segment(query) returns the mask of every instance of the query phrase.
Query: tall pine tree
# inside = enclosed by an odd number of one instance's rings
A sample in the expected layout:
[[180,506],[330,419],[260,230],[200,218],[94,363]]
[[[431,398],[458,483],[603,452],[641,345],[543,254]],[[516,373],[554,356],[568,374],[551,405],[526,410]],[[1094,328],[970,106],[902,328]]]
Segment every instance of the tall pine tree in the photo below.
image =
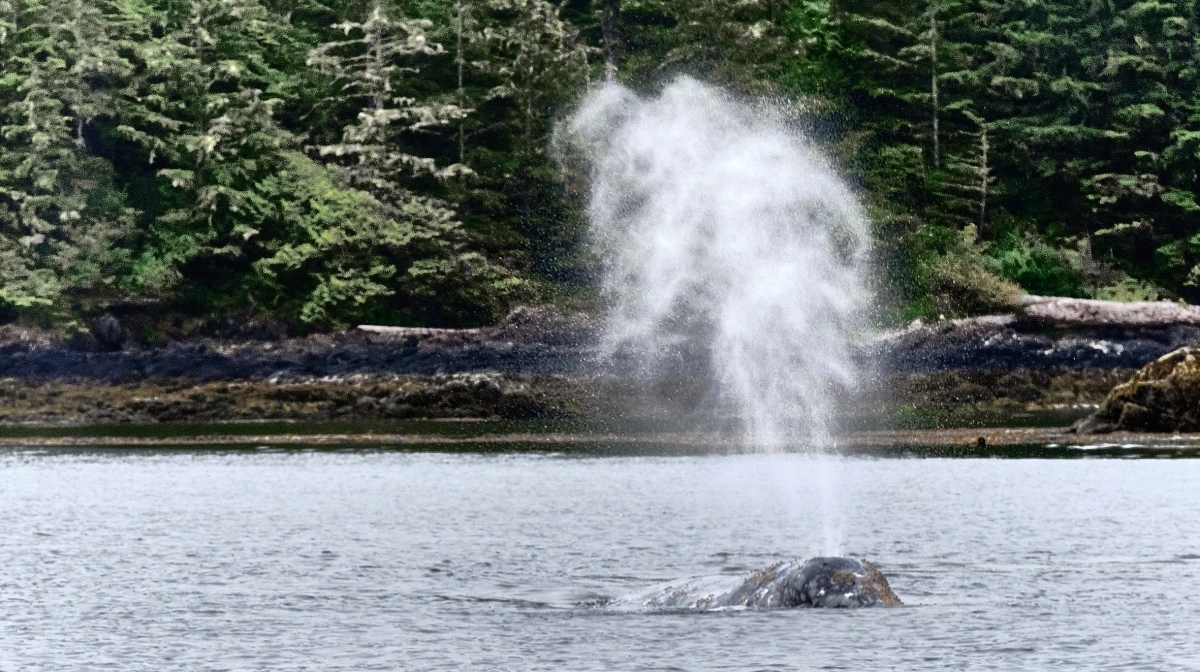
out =
[[84,3],[78,0],[17,0],[6,5],[0,47],[4,73],[0,81],[0,217],[0,301],[14,307],[64,320],[96,301],[115,295],[118,282],[127,265],[133,217],[113,183],[113,170],[106,161],[88,154],[85,131],[97,117],[112,114],[112,88],[129,75],[129,64],[121,57],[111,20],[122,8],[115,2]]

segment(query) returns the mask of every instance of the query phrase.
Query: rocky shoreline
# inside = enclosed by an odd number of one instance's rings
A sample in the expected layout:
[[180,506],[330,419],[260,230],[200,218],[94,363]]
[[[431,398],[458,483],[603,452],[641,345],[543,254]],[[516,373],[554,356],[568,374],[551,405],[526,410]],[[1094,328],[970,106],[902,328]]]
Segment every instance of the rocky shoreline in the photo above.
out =
[[[103,339],[58,341],[47,335],[0,327],[0,424],[89,424],[248,420],[378,420],[428,418],[676,418],[702,414],[711,394],[709,382],[691,373],[705,368],[681,355],[680,366],[647,381],[622,357],[602,365],[595,354],[596,322],[584,315],[562,315],[546,309],[522,308],[493,329],[451,330],[365,327],[331,335],[271,340],[194,339],[155,347],[105,347]],[[958,413],[1096,407],[1112,387],[1139,367],[1179,347],[1200,342],[1200,309],[1164,303],[1122,304],[1028,297],[1024,310],[1010,315],[921,323],[877,335],[860,346],[858,356],[865,370],[875,372],[863,387],[872,408]]]

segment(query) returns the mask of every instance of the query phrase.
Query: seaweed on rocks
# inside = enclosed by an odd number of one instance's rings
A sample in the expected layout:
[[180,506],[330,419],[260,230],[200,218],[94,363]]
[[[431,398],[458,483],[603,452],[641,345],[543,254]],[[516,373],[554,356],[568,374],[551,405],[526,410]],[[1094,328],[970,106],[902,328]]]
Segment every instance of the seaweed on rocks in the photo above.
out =
[[[563,418],[594,417],[701,419],[711,415],[712,389],[706,352],[680,349],[677,358],[650,377],[620,352],[603,363],[596,354],[597,320],[586,315],[566,315],[547,308],[521,308],[496,327],[460,330],[381,327],[296,338],[256,339],[193,338],[146,348],[127,341],[115,349],[117,327],[107,322],[108,346],[100,347],[96,339],[67,339],[39,330],[0,325],[0,423],[43,422],[91,423],[260,419],[395,419],[440,417]],[[1182,346],[1200,342],[1200,326],[1189,324],[1138,324],[1134,326],[1051,323],[1008,315],[917,324],[885,333],[860,346],[856,355],[881,373],[874,392],[882,403],[947,413],[1093,406],[1134,370]]]

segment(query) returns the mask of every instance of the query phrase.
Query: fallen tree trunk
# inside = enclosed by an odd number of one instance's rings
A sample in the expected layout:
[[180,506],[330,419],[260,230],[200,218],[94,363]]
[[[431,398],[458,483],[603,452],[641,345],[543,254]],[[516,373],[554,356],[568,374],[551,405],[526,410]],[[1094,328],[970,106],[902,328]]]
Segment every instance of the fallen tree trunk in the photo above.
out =
[[477,328],[468,329],[410,327],[404,327],[373,325],[358,325],[357,329],[365,332],[401,338],[410,336],[420,338],[439,336],[467,336],[476,337],[482,335],[482,330]]
[[1168,301],[1125,302],[1027,295],[1022,298],[1023,307],[1018,314],[1019,319],[1063,327],[1157,327],[1173,325],[1200,325],[1200,307]]

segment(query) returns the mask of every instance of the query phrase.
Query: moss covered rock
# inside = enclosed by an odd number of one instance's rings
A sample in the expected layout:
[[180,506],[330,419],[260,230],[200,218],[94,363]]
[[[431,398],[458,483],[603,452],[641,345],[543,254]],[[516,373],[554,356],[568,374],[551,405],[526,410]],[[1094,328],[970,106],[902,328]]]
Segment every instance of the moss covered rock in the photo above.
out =
[[1076,424],[1074,430],[1080,433],[1100,433],[1117,430],[1148,431],[1200,431],[1200,348],[1184,347],[1167,354],[1144,366],[1126,381],[1115,386],[1107,396],[1097,412]]

